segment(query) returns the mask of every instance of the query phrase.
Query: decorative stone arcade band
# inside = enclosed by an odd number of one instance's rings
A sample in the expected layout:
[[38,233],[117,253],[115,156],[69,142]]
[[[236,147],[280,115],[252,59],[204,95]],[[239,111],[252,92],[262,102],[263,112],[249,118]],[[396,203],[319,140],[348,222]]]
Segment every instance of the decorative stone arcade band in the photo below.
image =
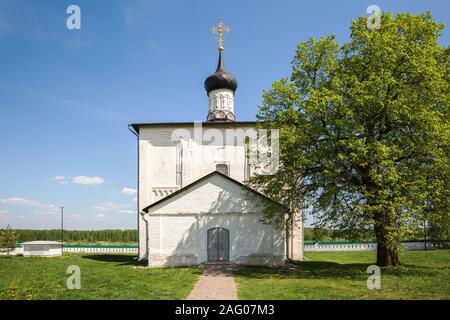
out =
[[211,100],[210,98],[209,100],[209,110],[230,110],[230,111],[234,110],[233,101],[232,90],[227,90],[230,92],[225,92],[217,90],[210,93]]
[[221,89],[219,90],[214,90],[209,93],[208,104],[208,108],[209,112],[208,117],[208,121],[215,120],[220,120],[235,121],[234,110],[234,95],[233,91],[226,89]]

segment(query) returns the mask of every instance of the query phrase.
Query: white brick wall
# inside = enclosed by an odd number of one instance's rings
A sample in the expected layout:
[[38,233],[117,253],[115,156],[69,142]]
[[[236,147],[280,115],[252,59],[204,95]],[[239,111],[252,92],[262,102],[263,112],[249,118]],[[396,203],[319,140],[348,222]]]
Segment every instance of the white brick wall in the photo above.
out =
[[[202,139],[196,139],[196,134],[193,125],[165,125],[156,127],[140,127],[139,141],[139,211],[158,200],[153,194],[153,188],[169,187],[173,188],[175,179],[176,163],[167,163],[168,159],[173,159],[175,145],[170,140],[172,133],[184,130],[191,138],[181,138],[182,150],[182,183],[179,187],[183,187],[214,171],[217,163],[225,163],[229,165],[230,177],[242,182],[246,177],[245,146],[225,145],[226,140],[210,143],[213,134],[218,132],[225,138],[227,134],[227,129],[252,130],[252,126],[232,127],[228,128],[221,126],[214,128],[210,126],[203,128],[203,135]],[[147,232],[146,225],[143,219],[139,216],[139,233],[140,259],[146,258],[147,244]]]
[[250,256],[274,256],[282,260],[285,254],[285,242],[283,232],[276,230],[270,225],[265,225],[260,222],[261,216],[261,198],[253,193],[249,194],[237,184],[221,176],[216,174],[188,189],[151,208],[149,213],[145,215],[149,226],[150,265],[164,265],[171,256],[194,256],[199,264],[207,260],[207,230],[216,227],[221,227],[229,230],[230,246],[230,261],[238,262]]
[[[225,163],[229,165],[230,176],[238,181],[243,181],[246,177],[245,146],[226,145],[226,139],[212,143],[214,134],[219,133],[225,138],[234,129],[243,131],[254,130],[251,126],[242,126],[238,128],[234,126],[219,126],[215,127],[209,126],[202,128],[203,136],[198,140],[193,125],[161,125],[163,126],[141,127],[139,137],[139,211],[158,200],[153,194],[153,188],[169,187],[174,188],[176,165],[174,158],[175,146],[170,140],[172,133],[182,130],[189,134],[190,138],[181,138],[182,150],[182,183],[179,187],[183,187],[214,171],[217,163]],[[147,246],[147,231],[145,222],[140,215],[139,220],[139,233],[140,259],[146,258]],[[170,164],[170,158],[174,163]]]
[[254,255],[275,256],[284,257],[284,239],[281,232],[275,230],[270,226],[259,223],[260,214],[249,214],[245,216],[234,214],[216,214],[202,215],[198,214],[196,215],[179,215],[149,216],[150,234],[150,257],[166,257],[174,255],[195,255],[198,259],[198,264],[207,261],[207,231],[212,228],[217,227],[225,228],[229,230],[230,246],[230,261],[236,261],[243,257]]

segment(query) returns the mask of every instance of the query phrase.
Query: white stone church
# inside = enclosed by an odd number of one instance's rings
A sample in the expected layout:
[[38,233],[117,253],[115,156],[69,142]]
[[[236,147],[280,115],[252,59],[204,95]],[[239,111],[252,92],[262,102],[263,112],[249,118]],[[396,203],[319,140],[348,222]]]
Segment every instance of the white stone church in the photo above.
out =
[[[301,225],[292,226],[287,238],[286,232],[261,222],[263,201],[268,201],[267,197],[257,191],[244,186],[245,181],[251,176],[261,172],[250,162],[248,136],[255,136],[255,122],[240,122],[235,120],[234,103],[237,81],[224,67],[222,56],[222,37],[223,24],[219,22],[219,62],[215,73],[207,78],[204,85],[208,98],[207,122],[155,123],[131,123],[130,128],[138,138],[138,208],[139,260],[147,260],[150,267],[196,265],[208,262],[227,262],[239,264],[270,265],[280,265],[288,258],[299,260],[303,259],[303,231]],[[280,204],[280,213],[284,214],[287,209]]]

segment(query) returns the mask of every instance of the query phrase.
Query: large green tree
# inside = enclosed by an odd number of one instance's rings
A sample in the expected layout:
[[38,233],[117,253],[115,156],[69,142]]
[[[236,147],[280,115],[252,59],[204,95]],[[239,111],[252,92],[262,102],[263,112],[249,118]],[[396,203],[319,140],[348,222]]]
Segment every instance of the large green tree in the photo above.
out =
[[[257,116],[262,128],[280,128],[280,168],[274,175],[257,175],[248,182],[279,202],[289,205],[293,212],[304,209],[310,210],[318,226],[329,226],[343,230],[373,230],[378,243],[377,265],[398,265],[398,243],[407,235],[423,225],[424,218],[436,222],[449,220],[449,108],[450,102],[449,49],[437,43],[445,26],[432,20],[431,13],[416,15],[407,13],[394,16],[386,13],[382,15],[380,29],[368,29],[365,16],[351,23],[349,41],[340,46],[332,35],[299,43],[293,62],[291,77],[277,81],[263,95],[263,103]],[[266,220],[273,219],[281,226],[286,219],[268,204],[265,209]],[[433,215],[441,218],[432,219]]]

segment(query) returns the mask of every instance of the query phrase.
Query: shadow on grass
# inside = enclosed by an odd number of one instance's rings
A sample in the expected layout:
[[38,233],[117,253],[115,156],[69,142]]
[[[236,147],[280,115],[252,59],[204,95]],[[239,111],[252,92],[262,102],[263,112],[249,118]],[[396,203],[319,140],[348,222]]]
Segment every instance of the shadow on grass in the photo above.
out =
[[[366,279],[368,275],[367,267],[372,264],[366,263],[359,263],[341,264],[333,262],[305,261],[291,261],[284,267],[277,268],[261,267],[242,267],[237,272],[238,276],[260,279],[265,279],[269,278],[276,279],[345,279],[349,280]],[[382,268],[382,274],[386,275],[403,276],[431,276],[435,271],[433,268],[427,269],[414,265],[402,265],[398,267],[386,267]]]
[[103,262],[116,263],[116,266],[145,266],[148,264],[144,261],[138,261],[137,256],[129,255],[106,254],[105,254],[99,254],[95,255],[86,255],[82,256],[83,259],[87,259],[92,260]]
[[[148,261],[146,260],[139,261],[137,257],[132,255],[108,254],[89,254],[87,255],[83,255],[82,258],[85,259],[115,264],[115,266],[131,266],[148,267]],[[182,266],[177,267],[170,267],[154,268],[155,270],[158,269],[160,270],[165,269],[183,269],[187,267]],[[197,274],[202,274],[203,270],[199,269]]]
[[303,261],[305,262],[295,262],[295,264],[290,264],[285,267],[279,268],[257,267],[243,267],[237,272],[241,276],[255,278],[282,278],[284,279],[289,278],[293,279],[300,278],[306,279],[327,278],[342,278],[353,279],[360,278],[362,274],[365,274],[367,268],[367,264],[358,264],[342,265],[337,263],[331,262]]

